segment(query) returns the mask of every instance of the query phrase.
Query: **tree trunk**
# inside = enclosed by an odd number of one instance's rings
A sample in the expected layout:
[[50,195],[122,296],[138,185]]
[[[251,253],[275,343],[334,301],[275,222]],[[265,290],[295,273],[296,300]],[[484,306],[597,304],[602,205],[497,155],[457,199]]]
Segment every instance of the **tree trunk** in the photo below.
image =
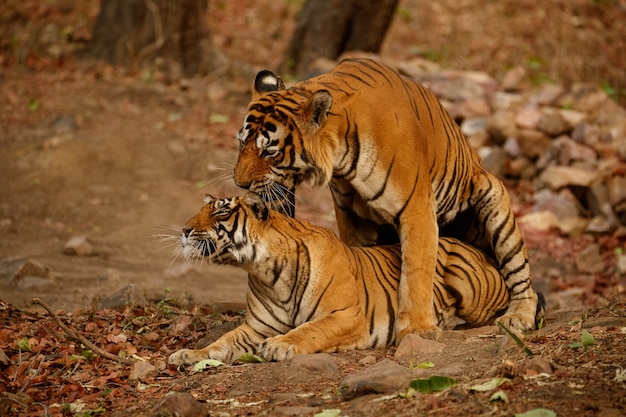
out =
[[285,61],[282,65],[281,72],[292,74],[300,78],[306,74],[315,60],[320,57],[325,57],[333,60],[338,58],[345,51],[360,51],[377,53],[379,51],[399,0],[307,0],[299,14],[298,23],[288,48]]
[[143,67],[154,67],[167,72],[176,77],[207,73],[213,69],[206,14],[209,0],[102,0],[101,9],[94,28],[90,53],[96,58],[105,60],[115,65],[128,65],[136,69]]

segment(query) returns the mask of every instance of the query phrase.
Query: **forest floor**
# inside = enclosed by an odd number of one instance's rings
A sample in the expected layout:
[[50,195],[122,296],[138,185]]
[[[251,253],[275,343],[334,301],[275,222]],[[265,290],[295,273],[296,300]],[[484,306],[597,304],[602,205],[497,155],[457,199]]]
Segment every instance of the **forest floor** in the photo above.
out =
[[[556,282],[537,282],[553,307],[542,330],[527,335],[526,347],[548,367],[537,368],[524,351],[489,328],[444,333],[442,352],[395,358],[395,349],[347,352],[330,355],[337,368],[331,372],[305,371],[288,363],[238,364],[196,373],[189,369],[172,369],[165,364],[167,356],[176,349],[196,343],[204,334],[238,320],[245,301],[246,277],[240,270],[188,263],[172,258],[173,248],[160,241],[159,236],[179,234],[180,225],[198,210],[203,193],[225,196],[240,193],[229,178],[238,153],[235,138],[248,102],[250,81],[260,68],[276,68],[294,25],[297,2],[222,1],[211,13],[214,41],[230,63],[226,69],[204,77],[176,81],[157,71],[132,71],[81,58],[77,52],[88,41],[98,7],[85,1],[10,1],[3,12],[1,26],[15,28],[0,44],[0,260],[17,258],[35,261],[48,271],[46,277],[10,285],[0,279],[0,347],[7,357],[0,360],[0,415],[167,415],[162,400],[170,392],[189,392],[205,408],[184,414],[179,403],[168,408],[182,415],[313,415],[328,410],[326,415],[372,416],[383,415],[510,415],[538,408],[552,409],[559,415],[619,416],[626,411],[626,318],[618,279],[599,282],[595,276],[568,278],[577,255],[590,239],[524,229],[534,275],[551,278]],[[494,36],[468,37],[472,26],[484,30],[500,11],[465,1],[436,2],[418,13],[415,2],[404,2],[380,55],[393,63],[416,54],[429,55],[443,64],[501,75],[511,64],[511,40]],[[389,360],[411,368],[425,360],[436,364],[430,371],[411,370],[412,378],[440,375],[455,377],[459,385],[434,394],[410,393],[408,387],[397,395],[371,394],[353,399],[340,395],[344,376],[369,369],[372,355],[376,363]],[[588,3],[563,1],[563,7],[543,12],[527,8],[527,27],[534,28],[548,11],[552,19],[579,18],[570,35],[559,33],[557,37],[565,50],[576,51],[575,42],[600,51],[607,69],[625,64],[617,62],[611,44],[624,45],[624,29],[611,23],[624,7],[612,1],[613,14],[604,9],[590,14],[570,10],[574,2],[584,11]],[[49,314],[31,303],[33,296],[46,300],[65,322],[108,352],[133,354],[158,367],[158,375],[134,379],[131,368],[92,354],[57,327]],[[327,191],[301,188],[298,199],[298,217],[334,228],[333,208]],[[149,308],[120,312],[102,309],[100,301],[131,284],[150,302]],[[569,70],[553,70],[548,59],[529,54],[526,59],[538,80],[564,73],[589,77],[578,63],[593,60],[579,50]],[[85,236],[92,247],[85,257],[63,253],[66,241]],[[528,203],[529,185],[509,182],[512,198],[518,212]],[[482,393],[472,387],[496,377],[509,378],[499,387]],[[531,50],[536,40],[527,34],[514,39]],[[503,44],[499,54],[484,55],[499,38]],[[593,43],[600,26],[608,45]],[[597,69],[607,83],[614,79],[609,70]],[[508,401],[489,399],[497,391],[505,393]],[[510,20],[510,29],[525,27],[522,21]],[[72,43],[63,33],[72,32]],[[607,235],[605,247],[613,248]]]

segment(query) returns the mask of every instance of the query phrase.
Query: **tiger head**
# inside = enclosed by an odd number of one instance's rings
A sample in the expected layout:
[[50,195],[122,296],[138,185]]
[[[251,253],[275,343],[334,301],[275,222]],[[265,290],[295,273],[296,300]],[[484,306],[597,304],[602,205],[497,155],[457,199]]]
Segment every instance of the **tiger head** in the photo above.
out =
[[281,79],[270,71],[264,70],[257,75],[252,87],[252,99],[242,127],[237,135],[240,146],[239,156],[234,171],[234,179],[237,186],[259,193],[267,202],[284,192],[284,187],[292,191],[299,183],[308,182],[317,186],[327,184],[332,175],[333,139],[326,129],[330,111],[333,101],[331,94],[325,89],[310,91],[303,87],[285,89]]
[[222,199],[217,199],[209,195],[205,196],[205,204],[198,213],[185,223],[180,238],[183,256],[188,259],[206,259],[210,262],[222,264],[242,264],[255,261],[257,255],[263,253],[262,243],[260,243],[254,231],[257,225],[268,220],[270,215],[269,207],[257,193],[248,192],[245,196]]

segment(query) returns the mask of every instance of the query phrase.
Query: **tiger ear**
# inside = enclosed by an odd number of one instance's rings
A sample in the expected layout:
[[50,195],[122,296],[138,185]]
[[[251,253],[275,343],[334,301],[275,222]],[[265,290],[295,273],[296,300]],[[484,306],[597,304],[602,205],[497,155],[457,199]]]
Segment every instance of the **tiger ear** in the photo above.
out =
[[205,194],[203,200],[205,204],[208,204],[214,200],[216,198],[209,194]]
[[284,90],[285,87],[281,78],[272,72],[268,70],[264,70],[259,72],[255,78],[254,82],[252,86],[252,100],[255,101],[265,94],[275,91]]
[[303,121],[313,130],[322,126],[327,119],[328,114],[332,105],[333,101],[331,94],[326,90],[318,90],[313,94],[303,106],[301,116]]
[[248,192],[244,197],[244,201],[246,205],[250,208],[256,217],[260,220],[264,221],[269,218],[269,209],[266,202],[262,198],[261,196],[256,193],[252,192]]

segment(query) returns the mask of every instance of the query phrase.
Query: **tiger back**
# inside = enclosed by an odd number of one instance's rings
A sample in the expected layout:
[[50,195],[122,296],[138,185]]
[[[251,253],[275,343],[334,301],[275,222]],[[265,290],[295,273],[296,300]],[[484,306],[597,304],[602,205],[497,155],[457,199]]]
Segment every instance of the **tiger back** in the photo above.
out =
[[[401,260],[399,245],[349,248],[330,230],[297,220],[269,209],[261,197],[253,192],[241,197],[218,199],[208,197],[200,212],[187,222],[181,235],[182,253],[188,258],[204,258],[211,262],[241,267],[248,272],[247,310],[244,323],[202,350],[181,349],[170,356],[170,364],[190,364],[209,358],[231,363],[245,353],[258,353],[269,360],[284,360],[298,353],[309,353],[391,346],[397,341],[395,319],[397,310]],[[455,315],[475,326],[488,323],[504,311],[509,303],[509,296],[503,279],[496,269],[480,251],[451,238],[442,238],[439,243],[435,284],[434,304],[419,306],[433,311],[439,326],[445,327]]]

